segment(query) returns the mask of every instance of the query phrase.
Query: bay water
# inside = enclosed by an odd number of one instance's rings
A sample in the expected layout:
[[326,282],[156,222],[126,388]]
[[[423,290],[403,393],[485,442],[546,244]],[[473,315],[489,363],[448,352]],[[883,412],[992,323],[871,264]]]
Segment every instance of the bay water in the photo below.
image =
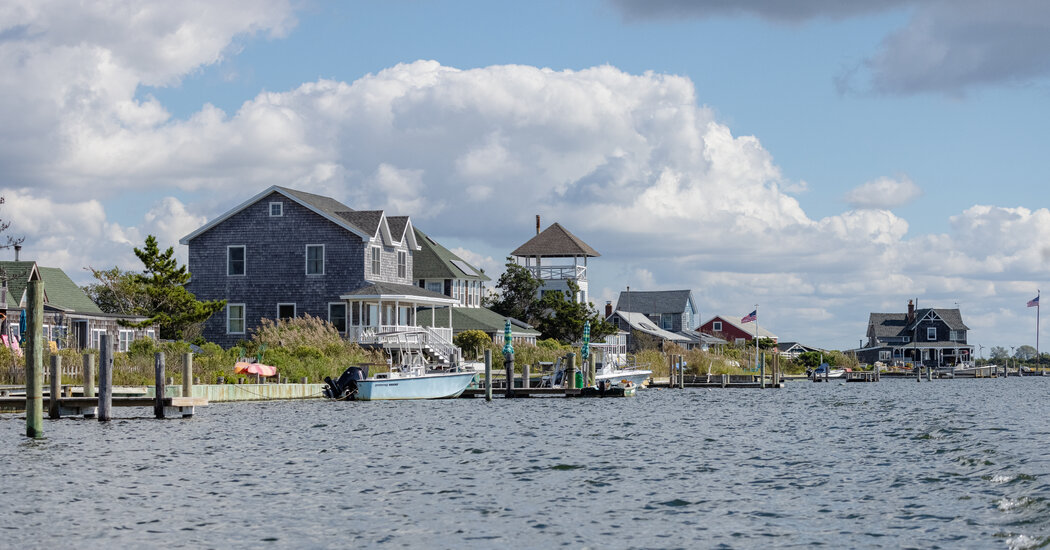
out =
[[78,419],[44,421],[45,439],[26,439],[24,414],[0,414],[0,546],[11,548],[115,548],[135,547],[248,548],[402,547],[419,548],[1035,548],[1050,542],[1050,377],[979,380],[886,380],[873,384],[790,382],[783,389],[646,389],[627,399],[470,399],[398,402],[349,402],[301,401],[210,404],[191,419],[153,420],[151,408],[113,410],[119,417],[108,423]]

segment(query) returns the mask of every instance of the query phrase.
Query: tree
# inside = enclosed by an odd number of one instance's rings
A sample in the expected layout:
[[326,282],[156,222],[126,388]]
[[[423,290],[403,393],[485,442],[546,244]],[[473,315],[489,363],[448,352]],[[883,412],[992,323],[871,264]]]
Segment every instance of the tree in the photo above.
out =
[[540,313],[536,294],[543,285],[543,281],[535,277],[532,272],[514,262],[511,258],[507,258],[506,269],[494,286],[500,290],[499,296],[486,296],[483,302],[484,306],[499,314],[517,319],[535,325]]
[[1001,346],[993,346],[990,350],[990,358],[994,360],[1001,361],[1007,359],[1009,356],[1009,351],[1005,347]]
[[822,352],[813,351],[808,352],[804,352],[798,355],[795,361],[807,368],[815,368],[819,366],[823,357]]
[[[10,235],[6,237],[8,243],[0,245],[0,249],[13,247],[21,244],[24,240],[24,236],[15,238]],[[11,223],[0,220],[0,233],[6,231],[10,227]],[[5,204],[5,198],[0,195],[0,205]]]
[[479,351],[483,349],[488,345],[492,343],[492,339],[484,332],[480,330],[467,330],[462,332],[454,337],[454,344],[461,349],[472,350],[476,359]]
[[573,343],[582,339],[585,323],[590,321],[590,341],[595,342],[603,340],[606,336],[615,332],[615,327],[603,319],[594,308],[593,304],[577,302],[573,297],[579,295],[579,286],[574,280],[567,280],[569,288],[568,297],[560,291],[549,292],[538,302],[539,308],[542,312],[536,326],[544,338],[553,338],[563,343]]
[[97,270],[89,266],[84,269],[91,271],[97,282],[81,287],[85,292],[103,312],[129,315],[138,314],[145,310],[149,303],[149,297],[143,284],[137,280],[134,272],[121,270],[116,266],[107,270]]
[[758,347],[762,350],[768,350],[775,349],[777,346],[776,342],[771,338],[766,337],[758,338]]
[[1028,345],[1021,345],[1016,351],[1014,357],[1022,361],[1028,361],[1033,359],[1037,356],[1037,352],[1034,346]]
[[154,236],[150,234],[146,239],[144,249],[135,248],[134,253],[143,263],[145,268],[142,274],[134,274],[133,282],[143,285],[147,298],[146,304],[137,312],[149,318],[141,323],[124,322],[123,325],[139,328],[147,327],[156,323],[160,324],[160,337],[164,339],[181,339],[186,328],[195,323],[202,322],[225,307],[226,300],[200,302],[184,286],[189,282],[190,274],[185,266],[179,266],[174,256],[174,247],[169,247],[162,254]]

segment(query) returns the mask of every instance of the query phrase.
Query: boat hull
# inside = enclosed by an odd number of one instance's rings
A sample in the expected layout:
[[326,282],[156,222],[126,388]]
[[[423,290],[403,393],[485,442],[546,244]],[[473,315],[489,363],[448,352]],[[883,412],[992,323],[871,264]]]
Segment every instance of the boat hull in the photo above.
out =
[[618,383],[623,380],[629,381],[638,387],[643,387],[643,384],[649,380],[652,375],[652,371],[636,371],[634,372],[625,372],[606,374],[599,374],[595,377],[597,381],[606,381],[613,384]]
[[432,374],[414,377],[376,378],[357,381],[357,392],[354,399],[363,401],[380,400],[440,399],[458,397],[474,379],[475,373]]

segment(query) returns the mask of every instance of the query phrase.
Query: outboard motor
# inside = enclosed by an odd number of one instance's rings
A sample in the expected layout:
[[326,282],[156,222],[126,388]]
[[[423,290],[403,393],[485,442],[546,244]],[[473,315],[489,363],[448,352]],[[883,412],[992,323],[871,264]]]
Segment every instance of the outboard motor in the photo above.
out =
[[322,391],[323,395],[327,398],[341,400],[354,399],[358,389],[357,382],[368,377],[368,367],[351,366],[344,371],[335,382],[329,377],[325,377],[326,384]]

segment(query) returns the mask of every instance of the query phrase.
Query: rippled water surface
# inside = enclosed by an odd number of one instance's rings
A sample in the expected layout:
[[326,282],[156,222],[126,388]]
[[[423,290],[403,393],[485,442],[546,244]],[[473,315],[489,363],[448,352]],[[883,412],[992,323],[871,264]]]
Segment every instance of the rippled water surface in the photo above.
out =
[[712,547],[1035,548],[1050,541],[1049,378],[923,381],[886,380],[877,384],[791,382],[784,390],[643,390],[636,398],[571,400],[562,398],[334,403],[318,401],[212,404],[187,421],[138,418],[45,421],[45,440],[26,440],[24,415],[0,414],[0,528],[3,547],[321,547],[536,548],[556,546],[634,548]]

